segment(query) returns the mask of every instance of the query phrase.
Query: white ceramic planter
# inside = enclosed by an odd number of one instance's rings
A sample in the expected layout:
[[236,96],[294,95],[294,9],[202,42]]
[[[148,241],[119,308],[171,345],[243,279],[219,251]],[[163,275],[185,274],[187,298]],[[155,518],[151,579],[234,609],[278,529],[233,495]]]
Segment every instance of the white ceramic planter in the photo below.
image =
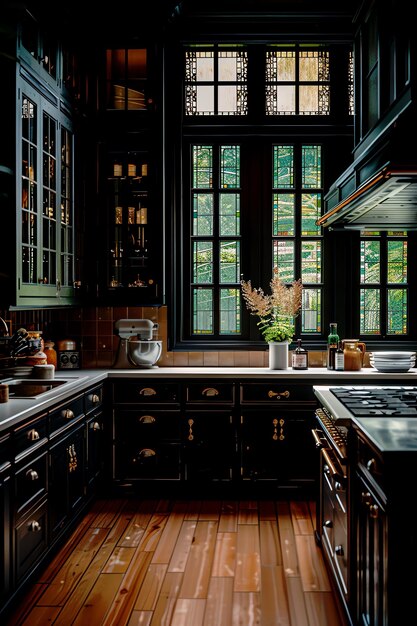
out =
[[280,342],[269,342],[269,369],[278,370],[287,369],[289,364],[289,348],[288,350],[289,342],[287,341]]

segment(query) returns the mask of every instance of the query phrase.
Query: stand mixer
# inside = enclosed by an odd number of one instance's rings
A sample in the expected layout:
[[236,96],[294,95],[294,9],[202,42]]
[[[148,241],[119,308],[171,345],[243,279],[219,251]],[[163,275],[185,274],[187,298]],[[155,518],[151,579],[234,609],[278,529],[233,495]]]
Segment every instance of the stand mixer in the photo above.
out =
[[146,368],[157,367],[155,364],[160,357],[162,350],[162,341],[153,339],[153,333],[159,326],[150,320],[146,319],[121,319],[115,322],[114,327],[115,334],[119,336],[120,340],[115,361],[113,367],[118,369],[137,368]]

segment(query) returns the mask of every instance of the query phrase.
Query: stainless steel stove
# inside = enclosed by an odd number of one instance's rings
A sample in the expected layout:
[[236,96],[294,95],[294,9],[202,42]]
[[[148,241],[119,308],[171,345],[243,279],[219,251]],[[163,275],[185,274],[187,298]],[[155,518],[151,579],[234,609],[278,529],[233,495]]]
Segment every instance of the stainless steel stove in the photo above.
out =
[[417,387],[385,386],[381,387],[329,387],[330,392],[348,409],[350,413],[356,417],[388,416],[397,417],[417,417]]

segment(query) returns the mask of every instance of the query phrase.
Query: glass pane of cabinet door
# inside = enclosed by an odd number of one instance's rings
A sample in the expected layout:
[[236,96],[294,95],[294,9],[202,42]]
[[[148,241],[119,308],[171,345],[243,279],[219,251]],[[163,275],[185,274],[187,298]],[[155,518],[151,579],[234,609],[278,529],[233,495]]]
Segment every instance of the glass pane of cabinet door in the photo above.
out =
[[20,145],[17,150],[18,168],[20,175],[17,179],[18,214],[17,227],[17,284],[16,305],[61,305],[72,302],[74,278],[73,185],[73,139],[70,120],[55,106],[46,100],[35,90],[22,80],[19,84],[18,103],[21,112]]

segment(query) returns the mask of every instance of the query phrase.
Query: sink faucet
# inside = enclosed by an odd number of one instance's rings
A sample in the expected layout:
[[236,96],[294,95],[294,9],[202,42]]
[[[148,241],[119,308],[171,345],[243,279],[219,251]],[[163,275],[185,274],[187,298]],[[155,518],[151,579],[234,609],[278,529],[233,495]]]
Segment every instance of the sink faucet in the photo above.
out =
[[4,328],[5,332],[5,336],[9,336],[9,330],[6,321],[1,317],[0,316],[0,321]]

